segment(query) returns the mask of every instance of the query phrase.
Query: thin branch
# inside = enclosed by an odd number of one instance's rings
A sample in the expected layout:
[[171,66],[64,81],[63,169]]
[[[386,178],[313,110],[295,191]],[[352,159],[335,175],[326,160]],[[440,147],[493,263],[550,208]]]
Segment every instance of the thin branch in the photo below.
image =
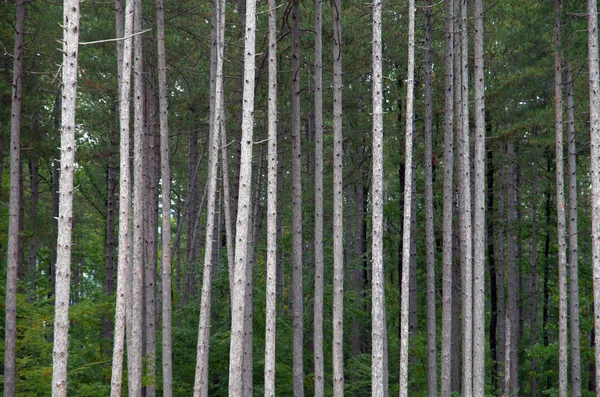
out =
[[114,42],[122,40],[128,39],[137,35],[145,33],[150,31],[153,29],[147,29],[142,31],[134,33],[126,37],[120,38],[109,39],[101,40],[86,42],[80,42],[79,45],[86,45],[103,43],[110,42]]

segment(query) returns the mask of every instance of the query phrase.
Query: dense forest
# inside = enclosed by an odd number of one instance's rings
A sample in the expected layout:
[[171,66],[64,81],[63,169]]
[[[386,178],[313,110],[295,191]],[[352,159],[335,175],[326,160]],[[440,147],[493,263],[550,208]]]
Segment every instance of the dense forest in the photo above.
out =
[[594,337],[600,333],[600,79],[598,49],[597,0],[450,0],[364,1],[142,0],[78,1],[17,0],[0,3],[0,276],[2,355],[4,396],[275,396],[544,396],[600,396],[600,351]]

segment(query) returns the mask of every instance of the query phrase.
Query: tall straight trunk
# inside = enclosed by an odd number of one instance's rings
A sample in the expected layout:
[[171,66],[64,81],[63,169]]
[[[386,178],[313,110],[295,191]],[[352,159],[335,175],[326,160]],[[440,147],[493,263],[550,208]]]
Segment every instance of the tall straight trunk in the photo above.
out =
[[34,158],[29,161],[30,181],[30,215],[32,231],[32,235],[29,242],[28,257],[28,295],[28,299],[30,303],[34,302],[35,298],[36,285],[37,259],[37,251],[39,243],[37,235],[35,222],[37,221],[38,214],[39,192],[39,163],[37,158]]
[[[495,249],[497,261],[496,274],[497,304],[497,316],[498,320],[497,327],[497,344],[498,350],[497,354],[498,360],[498,385],[501,392],[505,390],[504,380],[505,366],[505,342],[506,320],[505,278],[505,230],[506,198],[506,174],[502,164],[500,164],[499,175],[499,185],[497,191],[498,200],[497,221],[493,223],[496,230],[495,237]],[[500,153],[505,154],[503,146]]]
[[[595,319],[594,324],[594,335],[600,335],[600,91],[600,83],[598,49],[598,37],[597,4],[596,0],[588,0],[587,14],[588,24],[588,54],[590,110],[590,136],[591,164],[590,169],[592,184],[592,253],[594,304]],[[596,393],[600,394],[600,344],[596,343],[595,352],[595,363]]]
[[239,185],[239,196],[237,204],[237,219],[235,252],[234,289],[232,296],[232,317],[229,372],[229,395],[235,397],[241,397],[243,393],[244,319],[246,311],[244,307],[252,302],[246,302],[245,296],[246,286],[246,268],[249,264],[248,251],[248,240],[250,215],[249,211],[251,195],[252,157],[254,110],[255,56],[256,10],[255,2],[250,1],[246,4],[244,64],[242,123],[242,130]]
[[443,199],[443,262],[442,279],[443,283],[442,310],[441,362],[441,397],[447,397],[451,396],[451,374],[452,362],[451,358],[452,306],[452,250],[453,186],[454,145],[453,128],[454,104],[454,80],[453,76],[454,54],[453,39],[454,35],[453,20],[453,0],[446,0],[445,33],[446,37],[445,62],[445,94],[444,117],[444,176]]
[[18,0],[16,7],[15,40],[13,58],[13,72],[11,106],[10,158],[10,182],[7,260],[5,310],[5,348],[4,371],[4,397],[11,397],[15,396],[16,368],[16,337],[17,283],[18,249],[20,214],[19,210],[20,204],[20,183],[21,144],[20,135],[23,65],[24,37],[25,0]]
[[486,150],[485,146],[486,134],[485,116],[484,53],[484,28],[482,0],[475,0],[474,5],[475,28],[474,41],[474,54],[475,58],[474,69],[475,107],[474,160],[474,171],[475,175],[474,190],[473,242],[474,246],[473,257],[473,396],[484,396],[485,382],[485,236],[485,162]]
[[[118,153],[118,137],[117,110],[115,106],[111,106],[111,111],[113,118],[109,131],[109,155],[107,169],[106,232],[105,257],[105,291],[108,296],[114,295],[115,291],[115,271],[114,267],[115,263],[116,246],[115,225],[116,197],[118,165],[117,155]],[[105,314],[104,325],[104,338],[108,340],[112,339],[112,331],[113,325],[111,317]],[[117,32],[117,37],[122,37],[123,27],[122,19],[123,13],[120,2],[117,15],[120,15],[120,28]],[[118,65],[122,64],[122,46],[119,47],[117,60]],[[117,80],[121,80],[120,71]],[[122,40],[118,42],[122,44]]]
[[[144,367],[144,390],[144,397],[154,397],[156,393],[156,297],[157,249],[158,229],[157,225],[158,213],[158,160],[156,154],[156,131],[154,124],[156,113],[155,67],[154,63],[148,63],[144,107],[145,105],[144,164],[145,199],[144,204],[144,306],[143,311]],[[148,52],[152,55],[152,46]]]
[[302,202],[301,159],[300,107],[300,47],[299,8],[299,0],[293,0],[292,10],[292,143],[292,277],[293,338],[293,397],[304,397],[303,345],[303,338],[303,270]]
[[59,202],[56,276],[56,286],[53,357],[52,394],[55,397],[67,395],[67,371],[69,318],[71,253],[73,209],[75,153],[76,146],[75,135],[76,126],[75,122],[77,89],[79,32],[79,0],[65,0],[63,15],[63,50],[62,83],[61,142],[61,149],[59,193],[60,197]]
[[487,209],[488,213],[487,234],[488,261],[490,281],[489,285],[490,289],[490,312],[489,333],[491,360],[491,387],[495,394],[498,388],[499,369],[498,366],[499,359],[498,354],[498,340],[497,335],[498,313],[496,264],[494,224],[493,220],[494,200],[494,174],[493,153],[492,149],[488,147],[487,152]]
[[[265,397],[275,397],[275,378],[276,328],[276,319],[277,273],[277,190],[278,180],[277,163],[278,157],[277,146],[277,48],[276,25],[277,17],[276,0],[269,0],[269,61],[268,116],[268,129],[267,204],[267,244],[266,275],[266,314],[265,337]],[[317,233],[315,233],[315,248],[317,243]],[[315,322],[315,341],[317,332],[316,321]],[[317,303],[315,302],[315,315],[317,311]],[[315,301],[318,297],[315,291]],[[315,342],[315,357],[317,351]],[[318,168],[316,174],[320,174]],[[317,225],[314,230],[318,231]],[[319,127],[317,123],[317,134]],[[315,369],[315,379],[317,374]]]
[[[118,260],[117,279],[117,291],[114,326],[114,338],[112,364],[111,389],[111,397],[121,396],[126,312],[126,300],[130,300],[131,265],[131,173],[129,157],[130,153],[130,102],[131,80],[132,40],[131,36],[133,28],[133,0],[127,0],[125,13],[126,19],[123,34],[123,52],[122,63],[118,65],[120,79],[119,88],[120,163],[119,190]],[[123,16],[117,15],[117,19]]]
[[[458,201],[458,196],[460,189],[460,162],[458,158],[456,161],[457,171],[456,181],[457,185],[454,198],[454,209],[456,214],[458,214],[458,222],[453,226],[454,238],[454,245],[455,249],[453,253],[454,260],[453,264],[452,331],[452,361],[457,364],[452,367],[452,384],[451,391],[455,393],[461,393],[460,385],[462,378],[460,344],[460,336],[461,332],[460,325],[460,309],[462,302],[461,296],[462,278],[460,277],[462,264],[465,262],[464,256],[465,252],[461,246],[460,227],[461,223],[460,207]],[[454,97],[455,133],[456,155],[460,155],[460,148],[462,136],[463,123],[462,112],[463,114],[462,99],[462,60],[461,55],[462,51],[461,42],[461,16],[460,12],[461,6],[463,0],[454,0],[454,8],[453,12],[454,28]]]
[[162,197],[162,219],[161,232],[162,254],[161,262],[162,302],[162,361],[163,397],[172,397],[172,319],[171,250],[171,174],[169,161],[168,118],[168,94],[166,72],[164,25],[164,5],[163,0],[156,0],[157,40],[158,66],[159,109],[160,127],[160,150]]
[[[144,238],[144,221],[143,216],[144,210],[145,192],[143,180],[144,172],[144,153],[145,149],[144,140],[144,88],[142,38],[142,34],[136,34],[133,39],[134,43],[134,164],[133,173],[134,177],[133,196],[133,241],[131,327],[127,327],[131,332],[131,343],[128,347],[128,382],[130,395],[141,395],[142,385],[143,311]],[[134,4],[134,34],[142,31],[142,7],[141,0],[137,0]]]
[[427,0],[425,12],[425,111],[425,126],[424,130],[425,150],[424,156],[425,172],[425,217],[426,251],[427,293],[427,327],[428,375],[428,397],[437,397],[437,333],[436,316],[435,247],[434,224],[433,189],[432,131],[433,115],[432,90],[432,62],[431,58],[432,30],[432,0]]
[[344,393],[344,365],[343,342],[344,273],[343,242],[343,182],[342,178],[343,168],[342,119],[342,6],[341,0],[333,0],[333,39],[334,43],[333,60],[333,130],[334,134],[333,159],[333,264],[334,268],[333,293],[333,392],[335,397],[342,397]]
[[222,101],[224,97],[221,93],[223,89],[223,69],[224,31],[221,27],[225,22],[225,1],[217,0],[215,4],[216,23],[217,27],[216,52],[215,91],[214,96],[215,100],[214,107],[214,118],[210,135],[208,180],[208,193],[204,258],[203,277],[198,337],[196,369],[194,387],[194,396],[208,397],[208,377],[210,330],[210,319],[212,286],[213,252],[214,246],[213,242],[215,225],[215,209],[219,146],[220,139],[219,128],[221,124],[222,109],[223,105]]
[[517,395],[519,382],[518,375],[518,354],[517,350],[518,334],[518,318],[517,295],[518,289],[517,284],[518,280],[516,256],[517,246],[516,226],[517,217],[516,204],[517,202],[516,197],[517,193],[516,186],[516,171],[515,166],[516,160],[514,143],[511,139],[508,143],[508,160],[509,164],[508,169],[507,200],[508,208],[507,212],[508,218],[507,243],[507,273],[508,277],[507,284],[507,313],[506,318],[511,320],[506,325],[506,338],[508,341],[504,345],[510,348],[505,353],[505,357],[510,357],[510,363],[506,363],[505,373],[507,373],[506,380],[510,379],[510,383],[505,384],[507,396]]
[[411,251],[411,217],[413,173],[412,146],[413,142],[414,112],[413,106],[414,100],[414,68],[415,64],[414,53],[415,40],[414,36],[415,32],[415,5],[414,0],[409,0],[408,5],[409,20],[408,21],[408,51],[406,117],[405,150],[405,176],[403,234],[403,267],[401,297],[401,319],[400,356],[399,393],[400,397],[408,397],[408,351],[409,295],[409,287]]
[[314,319],[313,323],[314,329],[314,382],[315,396],[324,397],[324,368],[323,335],[324,265],[323,240],[323,110],[322,55],[322,0],[315,0],[315,114],[315,211],[314,250],[315,254]]
[[576,164],[576,157],[577,153],[575,137],[575,129],[573,87],[573,78],[572,74],[571,63],[567,61],[566,65],[567,95],[567,108],[568,158],[569,187],[568,194],[569,209],[568,242],[569,295],[571,358],[571,391],[572,395],[577,396],[581,395],[581,364],[580,341],[579,306],[578,263],[578,216]]
[[567,292],[566,223],[564,192],[564,173],[563,124],[562,73],[560,18],[561,6],[561,0],[554,0],[554,96],[555,118],[556,180],[557,233],[558,259],[559,314],[559,377],[558,381],[559,397],[566,397],[568,389],[567,383],[568,375],[568,358],[567,311]]
[[471,191],[470,132],[469,128],[468,49],[467,0],[461,0],[461,7],[461,117],[462,125],[457,135],[458,147],[458,174],[459,196],[460,240],[461,251],[462,321],[462,395],[466,397],[472,397],[473,365],[473,266],[473,253]]
[[372,73],[373,77],[372,90],[373,123],[372,130],[373,137],[372,142],[372,217],[372,329],[371,333],[372,345],[372,396],[377,397],[388,396],[387,336],[383,260],[383,102],[382,61],[382,0],[375,0],[372,9]]
[[[551,215],[552,189],[550,181],[547,181],[545,209],[546,225],[546,232],[544,248],[544,265],[543,288],[542,326],[543,334],[543,343],[545,347],[549,347],[549,331],[548,327],[549,319],[549,313],[550,291],[549,284],[550,262],[550,242],[552,230],[550,215]],[[544,154],[546,158],[546,173],[549,177],[551,174],[551,167],[552,161],[550,153],[550,148],[546,147]],[[551,377],[547,376],[547,388],[550,388],[551,382]]]
[[[233,249],[233,237],[232,214],[229,175],[229,156],[227,146],[227,139],[225,106],[224,97],[222,101],[223,105],[221,119],[221,124],[219,127],[221,135],[221,166],[222,174],[223,196],[223,206],[225,230],[228,270],[229,284],[229,290],[230,300],[233,289],[234,252]],[[224,94],[224,90],[222,90],[223,96]]]
[[[533,346],[537,343],[537,336],[538,318],[537,314],[538,292],[538,285],[537,264],[538,260],[537,243],[537,199],[538,195],[537,182],[537,170],[535,168],[531,183],[533,187],[531,209],[532,230],[530,248],[530,264],[531,268],[530,279],[530,292],[531,296],[530,307],[530,345]],[[537,397],[537,357],[532,357],[530,365],[530,396]]]

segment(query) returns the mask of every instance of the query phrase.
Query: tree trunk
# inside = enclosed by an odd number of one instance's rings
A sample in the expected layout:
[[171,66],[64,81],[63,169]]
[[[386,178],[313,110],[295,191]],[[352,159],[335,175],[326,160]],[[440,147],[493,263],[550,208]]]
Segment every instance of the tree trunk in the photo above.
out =
[[518,335],[518,313],[517,298],[518,286],[517,288],[518,279],[516,255],[517,247],[516,222],[517,221],[516,198],[517,194],[516,185],[516,173],[515,166],[516,160],[515,155],[514,144],[511,139],[508,143],[508,175],[509,179],[507,188],[508,220],[507,241],[507,273],[508,277],[507,288],[507,314],[506,318],[510,319],[510,323],[506,322],[507,334],[507,339],[510,330],[510,341],[504,345],[511,347],[508,355],[505,351],[505,357],[510,357],[510,365],[506,362],[505,372],[509,375],[511,383],[505,385],[506,389],[505,395],[510,396],[517,395],[519,382],[518,375],[518,353],[517,349]]
[[20,214],[19,210],[20,204],[20,184],[21,142],[20,135],[23,65],[25,0],[18,0],[16,7],[15,37],[13,59],[13,72],[11,106],[10,159],[10,184],[7,258],[5,312],[5,348],[4,371],[4,397],[15,397],[16,369],[16,340],[17,326],[16,321],[17,299],[17,283],[18,249]]
[[[496,231],[495,242],[496,246],[495,250],[497,259],[496,278],[497,300],[497,316],[498,320],[497,327],[498,367],[499,379],[499,389],[501,393],[505,392],[504,376],[501,375],[506,373],[505,358],[505,345],[506,323],[505,272],[505,230],[506,198],[506,173],[504,170],[504,164],[499,165],[498,207],[495,225]],[[500,151],[504,156],[505,150],[503,146]]]
[[431,58],[432,32],[432,0],[427,0],[425,12],[425,96],[425,126],[424,131],[425,151],[424,155],[425,175],[425,223],[426,245],[427,299],[427,327],[428,375],[428,397],[437,397],[437,336],[436,313],[435,250],[433,192],[432,126],[433,120],[432,85],[432,62]]
[[245,24],[244,75],[242,131],[239,186],[239,197],[238,202],[235,252],[234,289],[232,296],[232,317],[229,374],[229,395],[233,397],[241,397],[243,393],[243,369],[244,321],[245,311],[246,268],[248,264],[248,238],[250,215],[249,210],[251,195],[252,158],[254,107],[255,59],[256,3],[251,1],[247,3]]
[[216,23],[217,27],[216,50],[215,93],[213,94],[215,99],[214,110],[214,117],[210,134],[208,182],[208,193],[205,243],[203,275],[197,351],[197,358],[194,388],[194,397],[207,397],[209,388],[208,377],[210,330],[210,322],[212,278],[213,265],[210,261],[213,259],[215,214],[215,210],[218,164],[219,145],[220,137],[219,128],[223,111],[223,96],[221,92],[223,88],[223,61],[224,39],[221,27],[225,22],[225,1],[217,0],[215,4]]
[[482,0],[475,0],[474,5],[475,28],[474,43],[474,53],[475,57],[474,70],[475,105],[474,164],[475,181],[474,186],[473,250],[473,379],[473,396],[484,396],[485,386],[485,236],[485,157],[486,153],[485,142],[486,138],[485,109],[484,60],[484,34],[483,7]]
[[382,0],[375,0],[373,4],[372,25],[372,73],[373,77],[372,90],[373,121],[372,158],[373,165],[372,170],[372,294],[372,397],[383,397],[388,395],[387,336],[383,259],[383,102],[382,61]]
[[490,305],[491,309],[489,327],[489,332],[491,360],[491,383],[492,389],[495,395],[498,388],[499,369],[498,342],[498,311],[497,288],[497,279],[494,230],[495,226],[493,208],[494,210],[494,175],[493,150],[488,147],[487,154],[487,160],[488,164],[487,173],[487,209],[488,213],[487,234],[488,261],[490,281],[489,285],[490,289]]
[[334,268],[333,281],[333,387],[333,396],[340,397],[344,396],[344,365],[343,342],[343,333],[344,281],[343,234],[343,175],[342,112],[342,6],[341,0],[333,0],[333,39],[334,43],[333,60],[333,130],[334,134],[333,159],[333,264]]
[[567,61],[566,68],[567,92],[567,110],[568,154],[569,192],[569,196],[568,253],[569,283],[570,290],[569,297],[571,357],[571,392],[573,396],[581,396],[581,367],[579,309],[578,261],[578,215],[576,165],[576,158],[577,152],[575,138],[575,129],[573,87],[573,78],[571,68],[571,63]]
[[559,377],[558,381],[559,397],[566,397],[568,389],[567,383],[568,373],[567,294],[567,278],[566,237],[564,187],[563,113],[562,84],[562,69],[560,27],[561,0],[554,0],[554,92],[555,122],[556,176],[556,186],[557,192],[556,196],[557,216],[558,276],[559,302]]
[[473,249],[472,224],[471,185],[470,136],[469,123],[468,38],[467,11],[467,0],[461,0],[461,102],[461,117],[462,125],[458,133],[458,167],[459,209],[460,227],[462,306],[462,397],[472,397],[473,365]]
[[[592,184],[592,254],[594,306],[595,319],[594,326],[594,335],[600,335],[600,198],[600,91],[599,61],[598,54],[598,37],[597,4],[596,0],[588,0],[587,14],[588,22],[588,50],[590,110],[591,165],[590,169]],[[596,343],[595,355],[596,385],[596,394],[600,394],[600,349]]]
[[302,203],[301,158],[300,107],[300,53],[299,0],[293,0],[292,9],[292,141],[292,209],[293,214],[292,237],[292,297],[293,319],[293,397],[304,397],[303,344],[303,270]]
[[61,169],[59,187],[60,197],[59,202],[56,276],[56,286],[52,384],[52,393],[53,397],[67,396],[67,370],[70,288],[70,278],[72,235],[75,153],[76,146],[75,135],[76,126],[75,122],[77,89],[79,32],[79,0],[65,0],[63,15],[63,46],[62,91],[61,139],[61,158],[60,163]]
[[324,276],[323,229],[323,110],[322,55],[322,0],[315,0],[315,114],[315,214],[314,247],[315,256],[314,315],[314,382],[315,396],[324,397],[324,366],[323,343],[323,322]]
[[[530,345],[533,346],[537,343],[537,336],[538,318],[537,314],[538,292],[538,286],[537,263],[538,259],[537,244],[537,203],[538,191],[537,184],[538,180],[537,175],[537,169],[534,170],[531,184],[533,188],[533,198],[531,205],[531,213],[532,227],[530,249],[530,265],[531,269],[530,278],[530,291],[531,297],[530,314],[531,318],[530,325]],[[530,365],[530,396],[537,397],[537,357],[532,357]]]
[[[269,77],[268,100],[268,158],[267,175],[268,179],[267,202],[267,248],[266,271],[266,313],[265,336],[265,397],[275,397],[276,320],[277,274],[277,205],[278,171],[277,162],[278,158],[277,147],[277,50],[276,24],[277,20],[276,0],[269,0]],[[315,291],[315,316],[317,311],[317,295]],[[317,239],[317,233],[315,233],[315,248]],[[315,323],[315,334],[317,333],[316,322]],[[317,132],[320,125],[317,124]],[[318,168],[316,174],[320,174]],[[317,352],[315,341],[315,353]]]
[[28,290],[28,299],[31,304],[35,301],[37,262],[37,249],[39,245],[39,242],[36,231],[36,224],[38,216],[39,188],[39,166],[37,158],[32,158],[29,163],[30,177],[30,213],[29,215],[31,220],[30,225],[32,235],[29,242],[28,257],[28,281],[29,285]]
[[[111,392],[111,397],[117,397],[121,395],[125,328],[126,306],[129,307],[130,294],[131,268],[131,173],[129,157],[130,147],[129,134],[130,114],[131,69],[132,47],[132,40],[131,35],[133,27],[133,0],[127,0],[125,13],[126,19],[123,35],[123,60],[118,66],[120,79],[119,88],[120,160],[119,193],[119,223],[117,285],[117,292],[114,327],[114,339],[112,363]],[[118,19],[122,17],[117,13]]]
[[409,20],[408,21],[408,55],[406,116],[405,151],[405,176],[403,234],[403,269],[406,270],[402,273],[401,306],[401,316],[400,361],[400,370],[399,379],[400,397],[408,397],[408,341],[409,309],[409,287],[411,252],[411,217],[413,173],[412,146],[413,142],[414,112],[413,106],[414,100],[414,52],[415,40],[414,36],[415,32],[415,7],[414,0],[409,0],[408,5]]
[[[134,131],[133,208],[133,241],[131,327],[128,327],[128,332],[131,331],[131,344],[128,344],[128,374],[129,394],[137,396],[142,393],[142,363],[143,333],[142,325],[143,317],[143,285],[144,263],[144,222],[143,218],[145,194],[143,179],[144,171],[144,97],[144,87],[142,41],[142,34],[136,34],[134,40]],[[142,7],[141,0],[137,0],[134,4],[134,34],[142,31]]]
[[453,132],[454,100],[453,96],[454,90],[453,66],[454,62],[453,47],[454,30],[453,25],[453,0],[446,0],[445,41],[446,45],[445,54],[445,85],[444,126],[444,176],[443,199],[443,272],[442,279],[443,283],[442,310],[441,362],[441,397],[451,397],[451,377],[452,359],[451,351],[452,343],[451,339],[452,325],[452,254],[453,182],[454,145]]
[[161,263],[162,299],[162,361],[163,397],[172,397],[172,315],[171,256],[171,174],[169,161],[168,118],[168,94],[166,74],[164,20],[164,5],[163,0],[156,0],[158,72],[159,106],[160,128],[160,151],[162,194],[162,222],[161,231],[162,253]]

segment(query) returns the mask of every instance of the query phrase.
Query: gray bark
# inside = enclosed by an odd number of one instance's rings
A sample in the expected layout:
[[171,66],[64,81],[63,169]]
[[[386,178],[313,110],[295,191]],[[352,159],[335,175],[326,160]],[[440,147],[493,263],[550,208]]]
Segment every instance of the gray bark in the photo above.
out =
[[566,221],[564,191],[564,170],[563,127],[562,68],[560,20],[561,0],[554,0],[554,91],[555,125],[556,173],[556,188],[557,224],[558,268],[559,308],[559,372],[558,385],[559,397],[566,397],[568,389],[567,381],[568,377],[568,348],[567,311],[567,294]]
[[247,303],[245,297],[246,281],[246,269],[249,260],[248,255],[249,212],[251,193],[252,158],[254,107],[255,60],[256,2],[248,1],[246,5],[244,64],[242,120],[242,130],[239,185],[235,252],[234,289],[232,296],[232,319],[229,372],[229,395],[233,397],[241,397],[243,393],[243,342],[245,307]]
[[63,15],[63,55],[62,78],[61,146],[61,158],[60,165],[58,229],[57,248],[55,310],[52,385],[52,397],[67,396],[67,370],[70,288],[70,279],[72,236],[75,152],[76,147],[75,136],[76,126],[75,122],[77,89],[79,30],[79,0],[65,0]]
[[[590,138],[591,164],[590,169],[592,184],[592,256],[594,307],[595,320],[594,325],[594,334],[596,338],[600,337],[600,85],[598,43],[598,27],[597,0],[588,0],[587,7],[588,35],[589,102],[590,110]],[[596,343],[595,356],[596,395],[600,394],[600,343]]]
[[475,28],[474,41],[474,80],[475,98],[474,169],[475,179],[474,187],[473,252],[473,396],[484,396],[485,386],[485,231],[485,210],[485,162],[486,150],[485,143],[486,137],[485,114],[484,55],[484,31],[483,8],[483,0],[475,0],[474,5]]
[[38,213],[39,191],[39,164],[37,158],[32,158],[29,163],[30,177],[30,211],[29,215],[32,235],[29,242],[28,257],[28,280],[29,284],[28,289],[28,299],[30,303],[33,303],[35,299],[37,262],[37,251],[39,244],[39,242],[36,231],[36,224]]
[[292,270],[292,297],[293,319],[293,397],[304,397],[304,389],[303,351],[304,347],[303,336],[303,315],[304,311],[303,292],[303,248],[302,225],[302,192],[301,169],[301,143],[300,120],[300,53],[299,0],[293,0],[291,15],[292,15],[292,147]]
[[164,24],[164,5],[163,0],[156,0],[158,72],[159,104],[160,132],[160,151],[162,194],[162,222],[161,231],[162,253],[161,263],[162,299],[162,361],[163,397],[172,397],[172,319],[171,252],[171,174],[169,161],[168,118],[168,96],[166,72]]
[[409,0],[408,5],[408,11],[409,15],[408,24],[408,53],[406,111],[405,156],[406,165],[405,170],[404,211],[403,228],[404,232],[403,239],[403,269],[406,270],[402,272],[401,307],[400,357],[399,390],[399,397],[408,397],[408,346],[409,304],[409,287],[411,252],[411,217],[413,173],[412,146],[413,142],[414,94],[414,73],[415,61],[414,57],[415,37],[415,5],[414,0]]
[[[537,264],[538,260],[537,243],[537,203],[536,203],[538,191],[537,186],[537,171],[535,169],[531,183],[533,187],[532,195],[534,198],[531,205],[531,210],[532,230],[530,248],[530,265],[531,269],[530,278],[530,289],[531,299],[530,314],[531,318],[530,327],[530,346],[537,344],[537,336],[538,318],[537,314],[538,292],[538,285]],[[530,378],[530,393],[532,397],[537,397],[537,378],[536,374],[537,368],[537,358],[533,357],[531,361],[530,368],[531,377]]]
[[517,217],[516,205],[517,201],[515,156],[514,143],[511,139],[508,143],[508,173],[507,200],[508,208],[507,212],[508,218],[507,243],[507,303],[506,318],[511,320],[506,322],[506,326],[505,357],[509,358],[505,364],[505,392],[507,396],[517,395],[519,392],[517,343],[518,339],[518,309],[517,304],[518,280],[516,255],[517,247],[516,225]]
[[[276,26],[277,13],[275,0],[269,0],[269,77],[268,100],[268,140],[267,193],[267,248],[266,271],[266,313],[265,336],[265,397],[275,397],[275,372],[276,364],[275,360],[276,346],[276,301],[277,293],[276,289],[277,273],[277,195],[278,171],[277,162],[278,158],[277,147],[277,48]],[[317,304],[315,302],[315,314]]]
[[372,205],[372,334],[372,396],[377,397],[388,396],[387,335],[383,262],[383,103],[382,62],[382,0],[375,0],[372,9],[372,34],[372,73],[373,77],[372,90],[373,121],[372,158],[373,165],[372,170],[372,191],[371,195]]
[[334,136],[333,157],[333,263],[334,269],[333,282],[333,394],[337,397],[342,397],[344,393],[344,369],[343,336],[344,276],[343,237],[343,174],[342,115],[342,19],[342,0],[333,0],[333,39],[334,43],[333,58],[333,130]]
[[453,20],[453,0],[446,0],[445,41],[446,46],[445,53],[445,94],[444,117],[444,172],[443,203],[443,261],[442,280],[443,284],[442,301],[442,325],[441,348],[441,397],[449,397],[451,393],[451,370],[452,366],[451,355],[452,305],[452,246],[453,190],[454,139],[453,134],[454,100],[453,96],[454,88],[453,67],[454,63],[453,44],[454,39]]
[[580,340],[579,306],[578,263],[578,208],[576,166],[576,157],[577,153],[575,137],[574,99],[573,96],[573,79],[571,67],[571,63],[567,62],[566,67],[567,93],[567,107],[568,157],[569,188],[568,192],[569,212],[568,235],[568,257],[569,279],[569,294],[571,361],[571,392],[573,396],[581,396],[581,363]]
[[[127,0],[126,5],[126,20],[122,36],[127,37],[123,42],[123,53],[122,62],[118,65],[119,75],[119,106],[120,152],[119,201],[119,222],[117,284],[117,292],[115,312],[111,386],[111,397],[121,396],[126,310],[127,301],[130,297],[131,263],[131,173],[129,157],[130,147],[129,137],[130,113],[131,71],[132,47],[132,40],[131,35],[133,27],[133,0]],[[117,15],[117,19],[123,16]]]
[[[134,177],[133,194],[133,244],[131,306],[131,327],[127,327],[131,335],[130,344],[128,342],[128,383],[130,395],[141,395],[142,389],[143,307],[144,241],[144,221],[143,216],[144,210],[145,192],[143,180],[144,170],[144,153],[145,149],[144,140],[144,87],[142,41],[142,35],[138,34],[133,37],[134,47],[134,159],[133,173]],[[142,7],[141,0],[136,0],[134,4],[134,23],[133,33],[142,31]]]
[[470,135],[469,124],[469,109],[468,36],[467,13],[467,0],[461,0],[461,103],[461,117],[462,125],[458,133],[458,174],[459,196],[460,240],[461,249],[462,299],[462,395],[466,397],[472,397],[473,364],[472,360],[473,350],[473,316],[473,265],[471,187]]
[[194,387],[194,396],[208,397],[208,377],[210,330],[210,320],[212,285],[213,256],[215,223],[215,207],[217,196],[216,192],[220,135],[219,130],[221,123],[222,109],[223,105],[222,101],[224,97],[221,93],[223,86],[223,61],[224,37],[220,35],[223,31],[220,26],[225,24],[225,1],[217,0],[215,4],[216,23],[217,27],[215,76],[214,95],[214,118],[210,135],[208,182],[208,193],[205,242],[203,276],[198,337],[196,369]]
[[432,0],[427,0],[425,12],[425,97],[425,126],[424,131],[425,151],[424,155],[425,173],[425,217],[426,251],[427,293],[427,328],[428,376],[428,397],[437,397],[438,393],[437,378],[437,347],[436,302],[435,246],[434,225],[433,190],[433,167],[432,144],[433,105],[432,100],[432,62],[431,58],[432,30]]
[[315,396],[324,397],[324,369],[323,336],[324,266],[323,239],[323,115],[322,72],[323,68],[322,59],[322,0],[315,0],[315,105],[315,189],[315,217],[314,244],[315,260],[314,313],[313,325],[314,329],[314,380]]
[[11,107],[10,154],[10,187],[7,255],[6,289],[5,302],[5,338],[4,381],[4,397],[11,397],[15,396],[16,370],[16,336],[17,328],[16,324],[18,249],[20,214],[19,210],[20,204],[20,183],[21,144],[20,135],[23,65],[25,0],[19,0],[16,5],[15,39],[13,57],[13,71]]

